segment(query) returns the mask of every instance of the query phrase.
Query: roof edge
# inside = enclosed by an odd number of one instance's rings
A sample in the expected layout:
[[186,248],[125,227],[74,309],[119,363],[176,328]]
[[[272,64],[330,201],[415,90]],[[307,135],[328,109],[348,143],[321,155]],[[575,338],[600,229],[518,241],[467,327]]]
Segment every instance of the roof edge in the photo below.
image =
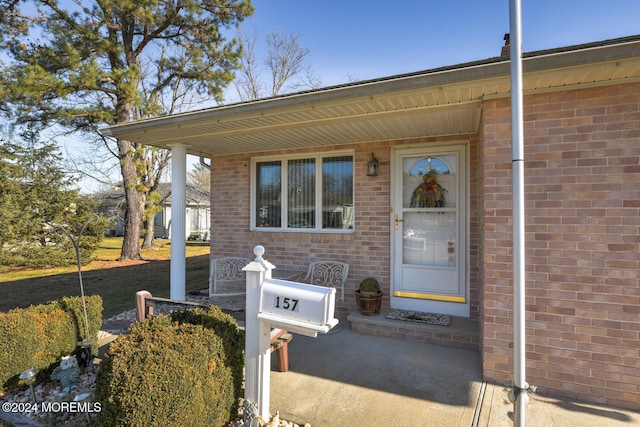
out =
[[[510,58],[506,56],[497,56],[491,58],[407,73],[331,86],[254,100],[246,101],[164,116],[114,125],[99,129],[104,136],[115,136],[117,130],[125,128],[131,131],[142,130],[161,121],[163,125],[193,121],[206,120],[231,114],[248,114],[276,108],[290,108],[302,105],[326,101],[333,97],[336,92],[344,92],[343,98],[352,98],[395,90],[406,90],[418,86],[434,86],[508,75]],[[640,34],[613,39],[523,53],[523,68],[525,73],[597,62],[603,62],[640,56]],[[608,52],[602,56],[603,48]],[[372,87],[378,88],[372,91]]]

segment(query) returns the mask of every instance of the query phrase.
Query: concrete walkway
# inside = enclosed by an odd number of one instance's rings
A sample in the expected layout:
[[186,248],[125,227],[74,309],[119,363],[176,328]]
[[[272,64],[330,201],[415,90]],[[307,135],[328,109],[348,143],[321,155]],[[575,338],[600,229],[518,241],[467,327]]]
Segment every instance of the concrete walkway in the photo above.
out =
[[[525,418],[526,427],[628,427],[640,425],[640,413],[626,410],[537,394],[531,394]],[[507,390],[502,386],[488,384],[485,391],[478,422],[478,427],[514,427],[510,416],[514,406],[507,400]]]
[[[310,338],[296,334],[289,347],[290,372],[276,372],[275,353],[272,361],[270,409],[272,413],[279,412],[281,418],[301,424],[310,423],[313,427],[430,426],[446,427],[463,426],[512,427],[511,412],[514,406],[507,402],[507,389],[503,386],[483,383],[480,352],[419,343],[391,338],[377,337],[351,333],[346,322],[338,333]],[[530,427],[595,426],[599,427],[640,425],[640,413],[542,396],[533,394],[526,415],[526,425]]]

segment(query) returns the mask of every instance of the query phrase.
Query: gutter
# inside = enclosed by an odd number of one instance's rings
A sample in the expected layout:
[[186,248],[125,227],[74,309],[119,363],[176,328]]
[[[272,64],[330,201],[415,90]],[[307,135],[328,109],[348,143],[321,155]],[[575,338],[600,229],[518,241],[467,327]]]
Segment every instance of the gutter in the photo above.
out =
[[[205,109],[114,125],[99,129],[103,135],[115,137],[120,131],[133,132],[142,132],[160,125],[165,126],[180,125],[246,115],[253,116],[276,110],[286,110],[317,104],[410,90],[419,88],[447,86],[463,82],[477,81],[499,77],[508,77],[510,73],[510,61],[508,57],[495,57],[489,59],[378,79],[352,83],[273,97],[214,107]],[[563,48],[546,50],[523,54],[523,73],[529,73],[640,57],[640,35],[624,38]]]

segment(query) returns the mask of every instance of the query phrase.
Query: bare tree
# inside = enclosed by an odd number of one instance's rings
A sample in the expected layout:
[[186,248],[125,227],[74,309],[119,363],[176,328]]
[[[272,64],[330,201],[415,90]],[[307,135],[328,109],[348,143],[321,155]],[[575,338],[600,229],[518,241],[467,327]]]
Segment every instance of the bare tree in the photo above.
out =
[[299,44],[297,36],[291,34],[287,35],[279,30],[273,30],[268,33],[266,38],[267,50],[266,64],[271,75],[271,95],[276,96],[282,91],[286,83],[294,77],[302,72],[305,58],[309,54],[309,49],[303,47]]
[[242,29],[239,29],[238,36],[243,48],[243,54],[240,60],[240,68],[233,83],[237,91],[239,96],[242,101],[260,98],[263,93],[262,84],[260,81],[260,68],[258,64],[257,56],[255,50],[258,37],[256,30],[248,39],[245,35]]
[[195,165],[193,170],[189,171],[187,178],[187,183],[193,186],[206,191],[210,191],[210,170],[208,166],[201,163]]
[[142,164],[146,169],[145,175],[146,189],[146,197],[143,218],[144,240],[143,238],[142,248],[148,248],[154,246],[155,233],[154,226],[154,221],[155,217],[161,210],[162,197],[157,191],[162,176],[167,169],[170,158],[170,151],[148,146],[143,146],[145,162]]
[[314,88],[321,86],[321,81],[316,77],[306,61],[311,50],[302,46],[299,41],[299,36],[294,34],[285,34],[282,30],[275,29],[268,32],[265,39],[265,57],[261,67],[257,51],[258,34],[254,31],[250,37],[239,31],[239,38],[243,48],[243,55],[241,59],[241,66],[234,84],[240,99],[244,101],[266,97],[275,96],[295,90]]

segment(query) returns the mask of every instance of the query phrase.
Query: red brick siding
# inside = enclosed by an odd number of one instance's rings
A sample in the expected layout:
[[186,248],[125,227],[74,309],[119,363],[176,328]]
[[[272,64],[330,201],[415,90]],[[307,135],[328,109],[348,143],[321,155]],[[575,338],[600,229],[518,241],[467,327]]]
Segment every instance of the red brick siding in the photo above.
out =
[[[527,367],[527,380],[545,392],[633,409],[640,408],[640,84],[633,84],[527,96],[524,105],[525,134]],[[501,382],[511,380],[513,355],[512,341],[511,196],[511,166],[510,103],[508,99],[485,101],[480,136],[480,197],[485,215],[479,219],[481,229],[480,255],[484,261],[480,279],[484,302],[481,311],[483,362],[485,379]]]

